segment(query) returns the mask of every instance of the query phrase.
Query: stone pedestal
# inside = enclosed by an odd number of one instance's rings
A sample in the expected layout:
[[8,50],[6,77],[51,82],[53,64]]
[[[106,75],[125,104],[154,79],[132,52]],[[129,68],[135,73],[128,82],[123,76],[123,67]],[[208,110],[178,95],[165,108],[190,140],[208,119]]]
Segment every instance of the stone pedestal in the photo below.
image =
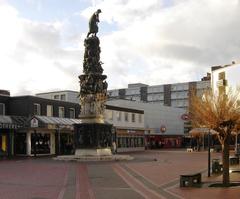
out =
[[111,124],[99,123],[83,123],[79,124],[75,124],[74,128],[75,130],[75,144],[76,148],[75,155],[111,155],[111,150],[110,150],[112,142],[112,126]]

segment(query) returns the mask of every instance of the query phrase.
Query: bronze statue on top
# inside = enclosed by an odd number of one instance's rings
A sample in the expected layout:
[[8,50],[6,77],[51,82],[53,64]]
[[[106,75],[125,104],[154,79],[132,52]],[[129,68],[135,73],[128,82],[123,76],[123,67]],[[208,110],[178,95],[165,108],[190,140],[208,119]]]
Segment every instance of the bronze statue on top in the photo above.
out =
[[87,35],[88,38],[90,34],[93,34],[95,37],[98,31],[99,15],[100,12],[101,14],[101,10],[99,9],[95,12],[94,12],[89,21],[89,31]]

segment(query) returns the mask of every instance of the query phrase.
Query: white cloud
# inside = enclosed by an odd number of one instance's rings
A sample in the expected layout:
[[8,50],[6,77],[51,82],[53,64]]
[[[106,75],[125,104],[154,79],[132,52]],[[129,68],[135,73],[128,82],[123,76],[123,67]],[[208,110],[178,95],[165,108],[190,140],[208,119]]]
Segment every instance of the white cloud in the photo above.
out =
[[[164,1],[144,1],[144,3],[134,0],[104,0],[94,7],[88,8],[82,12],[82,16],[89,16],[90,12],[97,8],[101,8],[103,12],[100,17],[101,22],[114,23],[118,25],[118,29],[110,34],[104,36],[102,43],[102,57],[106,71],[109,75],[110,83],[111,88],[126,86],[130,82],[140,81],[151,84],[170,83],[180,81],[187,81],[198,80],[208,71],[212,65],[225,64],[239,58],[240,30],[240,14],[238,11],[240,7],[238,0],[229,1],[209,0],[204,0],[198,1],[192,0],[172,1],[172,5],[164,6]],[[100,23],[100,32],[102,27]]]
[[[239,0],[226,1],[222,0],[203,0],[199,1],[193,0],[150,0],[146,1],[130,0],[92,0],[93,6],[81,11],[80,14],[88,19],[97,8],[103,9],[100,15],[99,34],[102,50],[101,59],[104,63],[104,73],[108,75],[108,83],[110,88],[117,88],[126,87],[128,83],[140,82],[150,84],[159,84],[198,80],[208,71],[212,65],[226,64],[234,60],[239,60],[240,32],[240,7]],[[5,3],[0,3],[0,25],[1,29],[0,40],[0,64],[2,77],[0,83],[2,89],[9,89],[14,94],[21,94],[41,92],[57,89],[70,89],[79,90],[78,80],[77,76],[82,72],[83,42],[86,33],[77,33],[69,28],[72,21],[37,22],[19,17],[17,10]],[[106,27],[111,30],[105,31]],[[82,26],[87,26],[87,22]],[[66,33],[66,23],[68,28]]]
[[81,68],[80,66],[82,54],[78,48],[70,49],[66,48],[61,44],[64,43],[64,39],[61,34],[65,25],[58,21],[42,23],[20,18],[16,9],[3,3],[0,7],[0,24],[1,28],[0,47],[0,59],[1,75],[0,82],[1,88],[10,90],[12,94],[32,94],[45,91],[57,89],[59,90],[72,88],[78,90],[78,73],[80,73]]

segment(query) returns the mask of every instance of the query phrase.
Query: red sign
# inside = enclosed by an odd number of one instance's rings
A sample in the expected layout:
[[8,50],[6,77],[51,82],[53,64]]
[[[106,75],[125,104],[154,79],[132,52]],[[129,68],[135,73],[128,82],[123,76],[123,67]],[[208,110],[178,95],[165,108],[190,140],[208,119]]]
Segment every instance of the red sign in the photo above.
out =
[[182,120],[188,120],[189,119],[189,115],[185,113],[185,115],[184,113],[181,117]]

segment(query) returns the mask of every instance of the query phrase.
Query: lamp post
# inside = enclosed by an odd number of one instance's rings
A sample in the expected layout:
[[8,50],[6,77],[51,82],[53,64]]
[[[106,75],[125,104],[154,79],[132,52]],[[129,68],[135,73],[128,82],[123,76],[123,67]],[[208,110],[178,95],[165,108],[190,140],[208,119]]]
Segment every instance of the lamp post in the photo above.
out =
[[208,138],[208,177],[210,177],[210,163],[211,159],[210,146],[210,129],[209,127]]
[[33,138],[34,142],[34,146],[33,147],[34,151],[33,149],[34,153],[34,157],[38,156],[36,155],[37,153],[36,146],[37,136],[36,129],[34,129],[34,140]]

